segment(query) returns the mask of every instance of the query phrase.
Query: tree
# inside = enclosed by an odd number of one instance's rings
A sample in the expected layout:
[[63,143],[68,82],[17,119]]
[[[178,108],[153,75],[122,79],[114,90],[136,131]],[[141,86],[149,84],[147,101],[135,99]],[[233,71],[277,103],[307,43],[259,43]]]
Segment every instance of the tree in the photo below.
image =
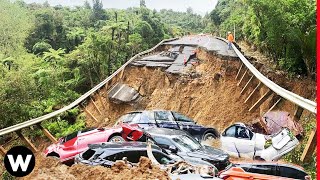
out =
[[54,62],[56,64],[60,62],[60,59],[61,61],[65,53],[65,50],[60,48],[57,50],[55,50],[51,48],[50,50],[49,48],[49,52],[44,52],[43,60],[45,60],[47,62]]
[[85,0],[84,5],[85,10],[86,9],[90,9],[91,11],[91,6],[89,2],[87,1],[89,0]]
[[140,8],[146,8],[146,4],[145,0],[140,0]]
[[39,42],[38,42],[33,46],[32,51],[33,53],[37,55],[41,55],[45,52],[48,52],[52,47],[51,45],[43,41]]
[[91,19],[93,22],[94,23],[100,20],[106,20],[106,16],[104,11],[103,9],[103,5],[102,0],[101,1],[99,0],[92,0],[93,5],[92,6],[92,10]]

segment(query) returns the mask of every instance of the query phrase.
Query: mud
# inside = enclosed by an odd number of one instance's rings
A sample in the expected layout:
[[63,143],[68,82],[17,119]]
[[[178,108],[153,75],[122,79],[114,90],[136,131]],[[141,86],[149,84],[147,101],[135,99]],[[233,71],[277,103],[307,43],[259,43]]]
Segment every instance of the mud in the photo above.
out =
[[31,180],[35,179],[42,180],[54,180],[61,179],[70,180],[79,179],[94,180],[98,179],[111,180],[117,179],[118,180],[125,180],[129,179],[136,180],[147,179],[168,180],[169,178],[167,173],[163,171],[158,167],[152,165],[150,160],[146,157],[142,157],[139,162],[137,167],[129,168],[125,163],[121,161],[117,162],[110,168],[99,166],[89,166],[78,164],[73,165],[69,167],[60,163],[57,159],[53,158],[46,158],[39,154],[36,158],[36,166],[33,172],[29,175],[20,179],[27,180]]

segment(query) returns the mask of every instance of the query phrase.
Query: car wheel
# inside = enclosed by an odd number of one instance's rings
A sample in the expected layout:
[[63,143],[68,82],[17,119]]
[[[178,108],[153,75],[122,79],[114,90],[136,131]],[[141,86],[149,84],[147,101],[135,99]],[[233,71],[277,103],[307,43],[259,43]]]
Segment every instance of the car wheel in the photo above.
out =
[[203,139],[204,141],[209,140],[216,139],[217,137],[212,133],[206,133],[203,137]]
[[124,142],[125,140],[120,136],[115,136],[111,137],[108,141],[109,142],[116,142],[116,143],[120,142]]

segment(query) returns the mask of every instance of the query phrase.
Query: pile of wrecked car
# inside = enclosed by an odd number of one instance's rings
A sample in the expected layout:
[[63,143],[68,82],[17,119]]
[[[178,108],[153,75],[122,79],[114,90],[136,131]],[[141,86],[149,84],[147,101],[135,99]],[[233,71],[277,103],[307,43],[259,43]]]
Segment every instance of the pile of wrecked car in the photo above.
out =
[[[158,166],[169,174],[171,178],[190,179],[199,179],[203,178],[220,179],[247,179],[251,177],[258,179],[309,179],[310,177],[300,168],[284,164],[274,163],[279,159],[298,145],[299,141],[291,131],[290,127],[279,128],[278,132],[271,134],[254,133],[251,128],[242,123],[236,123],[228,127],[220,135],[216,129],[199,125],[193,120],[177,112],[161,110],[153,110],[151,111],[136,111],[128,113],[120,117],[114,126],[109,128],[91,128],[78,131],[59,139],[58,143],[50,145],[44,152],[46,156],[53,156],[59,158],[61,162],[70,165],[74,163],[80,163],[92,166],[98,166],[110,167],[118,161],[123,161],[130,167],[136,166],[142,156],[149,158],[154,165]],[[229,156],[248,158],[254,160],[260,160],[253,163],[230,163]],[[217,139],[220,138],[221,144],[221,150],[201,143],[207,140]],[[267,161],[272,163],[261,162],[261,160]]]

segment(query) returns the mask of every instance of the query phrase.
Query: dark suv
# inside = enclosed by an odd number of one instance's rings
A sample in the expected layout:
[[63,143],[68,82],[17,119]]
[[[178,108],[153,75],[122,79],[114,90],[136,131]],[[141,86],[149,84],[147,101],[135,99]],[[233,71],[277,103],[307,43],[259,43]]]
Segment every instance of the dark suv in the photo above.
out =
[[152,127],[156,127],[174,129],[180,129],[186,131],[200,142],[200,141],[219,137],[219,133],[216,129],[202,126],[197,124],[191,119],[179,113],[174,111],[160,110],[147,110],[143,111],[138,111],[130,112],[124,115],[119,118],[116,124],[122,123],[135,124],[144,129],[148,129]]
[[162,148],[166,150],[167,153],[171,154],[172,159],[177,156],[192,164],[205,164],[210,166],[214,165],[218,170],[222,170],[230,164],[229,159],[229,155],[223,151],[206,145],[202,145],[192,137],[188,133],[181,130],[168,129],[164,128],[152,128],[146,131],[150,140],[155,144]]

